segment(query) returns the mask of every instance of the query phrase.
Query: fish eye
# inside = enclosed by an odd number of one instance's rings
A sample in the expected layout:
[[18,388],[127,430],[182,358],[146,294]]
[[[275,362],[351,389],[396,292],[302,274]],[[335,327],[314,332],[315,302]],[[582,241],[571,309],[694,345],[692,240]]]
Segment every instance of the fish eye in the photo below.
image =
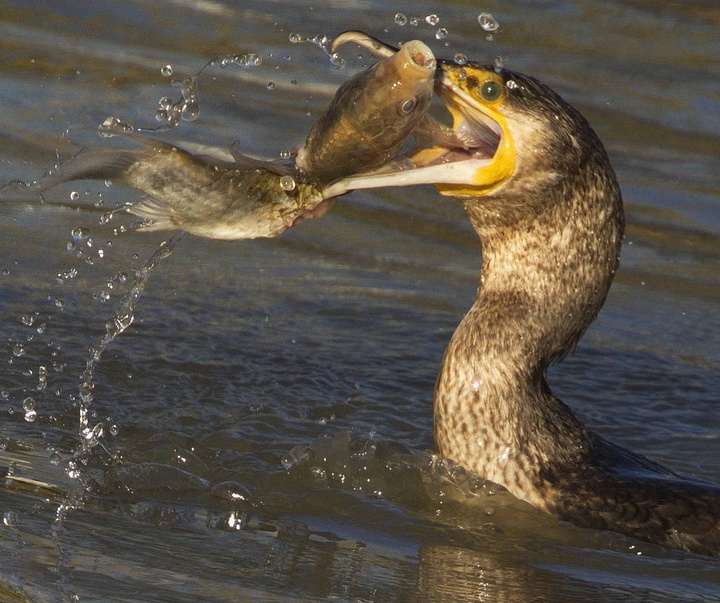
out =
[[484,101],[491,102],[495,101],[501,98],[503,91],[500,83],[494,80],[487,80],[479,88],[481,97]]
[[404,101],[400,107],[400,111],[402,115],[406,115],[413,111],[416,106],[416,99],[412,98]]

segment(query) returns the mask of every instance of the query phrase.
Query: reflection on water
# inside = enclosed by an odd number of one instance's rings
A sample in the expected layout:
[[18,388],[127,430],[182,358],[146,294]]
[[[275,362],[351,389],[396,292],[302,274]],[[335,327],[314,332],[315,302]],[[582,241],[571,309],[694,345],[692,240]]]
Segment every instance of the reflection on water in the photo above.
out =
[[[4,601],[118,600],[133,601],[647,601],[720,600],[717,562],[559,523],[432,455],[431,391],[444,346],[475,292],[480,248],[459,207],[425,189],[352,194],[327,216],[270,241],[220,242],[189,238],[151,274],[129,327],[93,363],[91,406],[78,387],[91,351],[133,286],[133,279],[164,238],[127,229],[129,217],[105,215],[137,194],[112,183],[78,183],[46,193],[44,202],[5,194],[0,207],[0,397],[3,486],[0,492],[0,598]],[[378,1],[312,7],[307,3],[258,2],[246,9],[231,3],[52,3],[10,2],[0,18],[2,52],[0,181],[31,180],[82,145],[98,142],[94,128],[111,114],[140,127],[175,123],[186,97],[170,81],[184,82],[216,57],[259,57],[243,64],[210,65],[197,78],[198,118],[162,132],[167,141],[228,146],[234,141],[256,154],[274,158],[301,142],[339,83],[370,59],[343,53],[345,66],[333,65],[318,43],[348,27],[366,30],[393,43],[419,36],[440,56],[503,61],[550,83],[585,112],[608,146],[623,187],[630,219],[621,272],[604,311],[574,356],[551,374],[559,394],[604,435],[682,471],[718,481],[720,360],[718,175],[717,11],[701,1],[668,8],[645,2],[556,2],[512,7],[494,1],[475,9],[457,1],[388,9]],[[104,425],[98,444],[77,458],[81,408],[90,427]],[[500,26],[491,32],[478,19],[480,13],[490,13]]]

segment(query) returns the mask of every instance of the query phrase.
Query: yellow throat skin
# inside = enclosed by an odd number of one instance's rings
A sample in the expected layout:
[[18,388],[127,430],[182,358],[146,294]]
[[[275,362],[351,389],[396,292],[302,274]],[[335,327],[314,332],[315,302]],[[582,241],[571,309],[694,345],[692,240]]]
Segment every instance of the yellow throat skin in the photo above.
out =
[[493,191],[512,177],[515,171],[516,155],[513,139],[506,118],[497,108],[498,102],[490,103],[482,102],[475,91],[468,87],[468,69],[460,72],[445,72],[441,84],[441,94],[448,104],[448,109],[453,119],[453,130],[461,130],[470,115],[474,121],[496,124],[500,131],[500,142],[490,164],[477,168],[470,182],[457,184],[449,183],[438,183],[434,186],[442,195],[462,197],[482,195]]

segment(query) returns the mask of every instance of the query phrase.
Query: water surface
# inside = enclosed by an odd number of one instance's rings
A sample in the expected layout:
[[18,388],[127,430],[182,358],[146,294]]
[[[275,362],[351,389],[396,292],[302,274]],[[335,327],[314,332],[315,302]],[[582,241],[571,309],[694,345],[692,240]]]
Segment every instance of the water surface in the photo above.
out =
[[[458,204],[425,188],[350,194],[329,214],[272,240],[228,243],[189,237],[152,273],[130,328],[108,347],[97,366],[89,425],[103,424],[104,434],[80,468],[70,466],[79,443],[79,382],[90,348],[103,334],[133,276],[166,237],[163,233],[113,233],[128,217],[100,225],[101,214],[137,196],[130,189],[88,181],[57,188],[38,200],[6,195],[0,205],[0,432],[1,464],[11,474],[0,491],[0,592],[4,601],[720,601],[720,568],[716,561],[559,523],[432,456],[432,387],[445,345],[474,296],[480,263],[479,246]],[[53,2],[9,0],[0,18],[0,181],[37,178],[61,155],[99,141],[95,129],[109,114],[152,127],[159,98],[180,95],[160,69],[171,64],[174,78],[192,75],[213,58],[255,52],[263,64],[207,68],[199,78],[200,117],[162,134],[165,140],[227,146],[236,140],[245,151],[272,158],[301,142],[342,81],[371,59],[348,47],[340,69],[316,45],[290,43],[289,34],[334,36],[346,28],[363,29],[393,43],[419,37],[445,58],[458,53],[532,74],[551,85],[586,114],[608,147],[625,195],[628,223],[621,268],[605,308],[574,354],[550,374],[558,393],[598,432],[680,471],[720,483],[720,303],[720,44],[717,35],[720,13],[713,3],[597,2],[423,2],[389,8],[378,0],[351,2]],[[491,40],[476,19],[486,10],[501,23]],[[398,9],[410,19],[403,27],[394,22]]]

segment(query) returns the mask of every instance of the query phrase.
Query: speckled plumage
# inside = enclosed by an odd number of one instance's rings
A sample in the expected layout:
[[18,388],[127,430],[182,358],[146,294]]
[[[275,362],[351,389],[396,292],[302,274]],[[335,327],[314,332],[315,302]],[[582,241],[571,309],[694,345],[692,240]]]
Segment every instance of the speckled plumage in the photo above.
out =
[[[610,444],[586,428],[566,405],[553,395],[546,380],[546,367],[571,351],[602,306],[618,264],[623,227],[623,207],[617,180],[601,142],[583,117],[549,88],[529,77],[502,70],[508,94],[501,107],[517,151],[515,174],[488,194],[460,197],[482,243],[483,267],[477,298],[453,336],[444,357],[435,390],[435,436],[439,452],[470,470],[506,487],[511,493],[541,509],[582,526],[613,530],[645,540],[708,555],[720,555],[720,488],[683,478],[645,458]],[[442,69],[465,69],[464,77],[478,77],[496,71],[490,67],[445,65]]]

